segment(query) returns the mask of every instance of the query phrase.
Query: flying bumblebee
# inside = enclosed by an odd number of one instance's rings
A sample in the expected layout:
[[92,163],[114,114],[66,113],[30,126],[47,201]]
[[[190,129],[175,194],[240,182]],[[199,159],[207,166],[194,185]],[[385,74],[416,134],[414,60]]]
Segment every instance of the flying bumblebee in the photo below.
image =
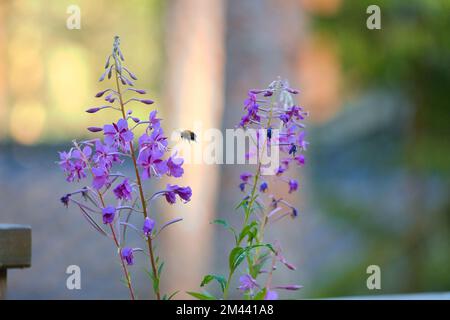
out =
[[192,131],[188,130],[184,130],[183,132],[182,130],[180,134],[181,138],[182,139],[183,139],[190,142],[192,141],[196,142],[197,135]]

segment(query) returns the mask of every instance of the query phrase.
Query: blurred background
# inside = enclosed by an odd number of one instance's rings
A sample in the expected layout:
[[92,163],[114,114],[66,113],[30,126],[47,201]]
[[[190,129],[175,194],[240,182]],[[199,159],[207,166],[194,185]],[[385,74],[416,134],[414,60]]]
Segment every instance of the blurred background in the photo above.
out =
[[[299,101],[309,112],[307,165],[298,172],[301,188],[293,200],[301,210],[299,219],[281,223],[269,236],[282,242],[286,258],[298,266],[295,272],[279,271],[276,276],[279,283],[296,283],[304,285],[303,290],[280,297],[310,298],[437,291],[450,291],[450,208],[449,185],[450,163],[448,91],[450,83],[450,2],[446,0],[387,1],[303,0],[174,0],[168,1],[0,0],[0,223],[30,224],[33,230],[32,268],[8,272],[9,299],[32,299],[127,298],[127,292],[120,280],[121,274],[112,244],[92,230],[75,208],[65,209],[59,201],[60,196],[77,187],[66,183],[57,165],[57,151],[68,149],[72,138],[88,138],[86,127],[111,122],[111,113],[105,112],[89,116],[84,110],[100,102],[92,96],[106,86],[98,81],[115,34],[120,35],[126,63],[140,78],[136,85],[147,89],[164,119],[165,132],[181,127],[200,132],[208,128],[233,128],[239,121],[247,89],[265,87],[278,76],[289,79],[291,86],[300,90]],[[168,267],[162,281],[164,289],[197,290],[203,274],[210,272],[225,273],[227,253],[233,244],[229,234],[208,222],[216,218],[226,218],[236,225],[242,217],[233,209],[242,196],[238,189],[240,166],[190,164],[180,185],[189,184],[195,192],[188,206],[160,206],[154,209],[165,219],[182,215],[184,222],[167,231],[159,245]],[[143,261],[138,261],[132,274],[140,297],[150,297],[150,287],[143,270]],[[66,267],[72,264],[80,265],[82,272],[82,290],[66,290]],[[373,264],[381,266],[382,289],[370,291],[366,286],[366,268]],[[375,3],[381,8],[381,30],[366,29],[367,7]],[[66,26],[70,4],[80,7],[81,30],[69,30]],[[143,115],[149,110],[136,108],[138,114]],[[192,149],[204,147],[201,139]],[[148,184],[149,193],[159,185]]]

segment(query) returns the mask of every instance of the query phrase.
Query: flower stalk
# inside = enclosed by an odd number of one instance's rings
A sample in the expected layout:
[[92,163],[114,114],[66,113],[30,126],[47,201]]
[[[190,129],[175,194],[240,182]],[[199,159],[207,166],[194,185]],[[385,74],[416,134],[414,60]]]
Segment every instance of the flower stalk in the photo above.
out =
[[[153,104],[153,100],[131,97],[125,102],[124,95],[144,95],[147,91],[133,88],[137,76],[123,65],[124,57],[121,51],[119,38],[115,36],[112,53],[108,57],[100,81],[114,77],[115,89],[108,88],[96,93],[95,98],[104,98],[110,105],[88,108],[86,112],[92,114],[106,110],[120,113],[119,119],[111,124],[106,124],[101,127],[88,127],[89,131],[95,134],[102,134],[103,138],[93,138],[81,142],[73,141],[74,146],[68,151],[59,153],[60,159],[58,163],[65,174],[67,182],[80,182],[86,178],[86,171],[90,172],[92,179],[91,185],[61,197],[62,202],[67,208],[71,202],[77,205],[86,219],[96,231],[103,235],[113,239],[119,255],[131,299],[135,299],[129,267],[135,264],[135,254],[141,254],[143,250],[139,246],[132,247],[127,244],[127,227],[134,229],[147,244],[150,268],[148,274],[151,280],[153,291],[157,300],[168,299],[174,295],[162,295],[160,291],[160,280],[164,263],[155,251],[154,242],[162,230],[181,220],[163,222],[159,228],[155,216],[150,217],[150,206],[146,199],[144,181],[164,177],[179,178],[184,174],[183,160],[174,154],[169,155],[168,143],[156,110],[150,111],[148,120],[142,120],[132,115],[133,109],[125,110],[125,104],[140,103],[147,106]],[[153,194],[164,195],[169,205],[177,202],[177,196],[185,203],[190,201],[192,194],[191,188],[168,183],[167,188]],[[130,159],[135,171],[134,178],[128,177],[113,169]],[[130,223],[131,215],[142,214],[141,227]],[[141,126],[129,128],[129,120]],[[144,131],[135,142],[138,129]],[[110,235],[100,224],[109,226]],[[94,216],[101,213],[101,222]],[[90,203],[88,207],[83,200]]]

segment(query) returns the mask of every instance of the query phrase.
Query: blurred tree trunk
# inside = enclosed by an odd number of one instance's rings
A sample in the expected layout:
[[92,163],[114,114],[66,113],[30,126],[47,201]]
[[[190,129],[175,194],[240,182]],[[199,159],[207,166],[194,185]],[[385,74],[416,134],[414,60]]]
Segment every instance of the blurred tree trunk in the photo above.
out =
[[7,78],[6,80],[7,70],[7,51],[6,47],[7,43],[7,37],[6,33],[7,27],[6,28],[7,20],[7,14],[9,3],[7,2],[1,2],[0,5],[0,141],[4,135],[6,135],[7,122],[6,121],[6,102],[7,104],[6,90]]
[[[210,223],[214,218],[218,179],[218,166],[203,164],[202,153],[206,144],[202,139],[203,130],[211,128],[220,128],[223,105],[224,27],[224,9],[222,0],[177,0],[170,2],[168,7],[166,45],[168,60],[166,94],[167,118],[173,129],[191,129],[198,135],[196,143],[182,142],[187,151],[191,152],[191,157],[186,158],[185,162],[190,161],[194,164],[184,164],[185,173],[181,181],[176,182],[180,185],[189,185],[193,191],[192,201],[176,210],[184,218],[183,222],[172,229],[168,241],[163,241],[166,248],[165,252],[169,252],[166,274],[173,276],[168,283],[168,290],[197,291],[203,275],[211,270],[209,263],[212,259],[212,229]],[[180,293],[176,298],[188,298],[184,293]]]

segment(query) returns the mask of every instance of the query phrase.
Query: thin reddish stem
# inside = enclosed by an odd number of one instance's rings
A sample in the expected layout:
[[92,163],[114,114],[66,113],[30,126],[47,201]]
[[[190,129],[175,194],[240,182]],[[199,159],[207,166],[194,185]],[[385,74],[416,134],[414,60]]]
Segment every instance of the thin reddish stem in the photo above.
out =
[[[135,171],[136,179],[139,191],[142,207],[144,217],[146,218],[148,217],[146,201],[144,195],[141,179],[138,168],[136,158],[133,142],[130,140],[129,146],[132,159]],[[155,293],[158,301],[162,298],[160,296],[159,283],[159,276],[157,272],[156,263],[154,256],[153,248],[152,243],[152,239],[149,237],[147,237],[147,242],[149,253],[152,270],[154,277],[154,281],[158,281],[158,285],[156,288]],[[118,75],[116,70],[115,76],[117,91],[119,98],[120,105],[123,118],[126,120],[125,108],[124,107],[123,99],[118,79]]]

